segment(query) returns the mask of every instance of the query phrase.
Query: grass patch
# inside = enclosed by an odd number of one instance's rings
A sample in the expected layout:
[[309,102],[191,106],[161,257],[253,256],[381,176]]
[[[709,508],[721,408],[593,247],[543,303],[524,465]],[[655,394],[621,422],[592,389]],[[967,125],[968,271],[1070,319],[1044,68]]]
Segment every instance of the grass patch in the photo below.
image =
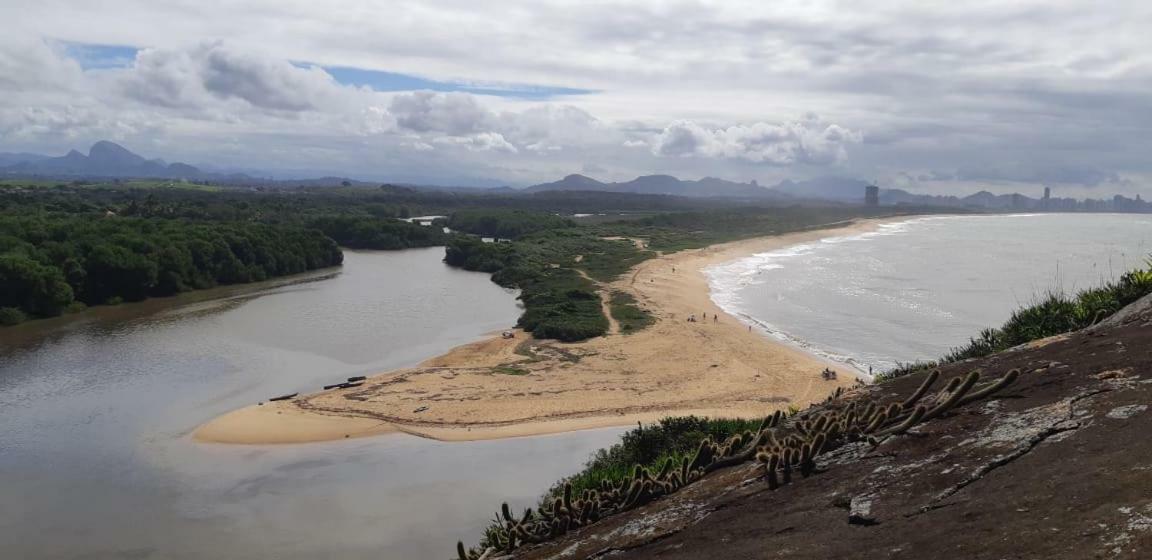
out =
[[619,324],[621,333],[633,333],[643,329],[655,323],[655,318],[647,310],[640,307],[632,294],[617,290],[611,292],[609,302],[610,312]]
[[526,369],[508,366],[498,366],[493,368],[492,369],[493,373],[508,375],[522,376],[531,373],[530,371]]

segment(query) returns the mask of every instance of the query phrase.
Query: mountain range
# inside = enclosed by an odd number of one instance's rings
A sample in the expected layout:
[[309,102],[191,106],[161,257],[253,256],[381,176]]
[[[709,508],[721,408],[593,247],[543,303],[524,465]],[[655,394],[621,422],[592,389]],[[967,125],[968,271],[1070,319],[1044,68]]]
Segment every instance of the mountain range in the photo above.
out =
[[641,176],[630,181],[605,183],[583,175],[573,174],[555,182],[539,184],[526,188],[524,192],[564,191],[594,191],[669,195],[689,197],[709,197],[742,198],[777,201],[822,199],[843,202],[858,202],[863,200],[864,189],[869,183],[861,180],[838,177],[826,177],[802,181],[785,180],[772,187],[762,186],[755,182],[741,183],[710,177],[697,180],[683,180],[667,175],[655,175]]
[[193,166],[182,163],[168,163],[159,159],[150,160],[136,154],[117,144],[107,141],[99,141],[92,146],[87,155],[73,149],[64,156],[52,157],[30,154],[0,153],[0,172],[11,175],[30,175],[153,178],[194,179],[210,175]]
[[[149,178],[204,180],[242,185],[269,184],[297,186],[364,185],[375,184],[335,177],[275,181],[238,173],[222,173],[206,171],[184,163],[168,163],[160,159],[148,159],[110,141],[98,141],[84,154],[74,149],[61,157],[27,153],[0,153],[0,176],[24,177],[31,176],[64,177]],[[702,198],[724,198],[786,203],[820,200],[844,203],[861,203],[867,182],[858,179],[839,177],[824,177],[800,181],[786,180],[767,188],[754,181],[744,183],[709,177],[696,180],[684,180],[668,175],[647,175],[623,182],[603,182],[584,175],[571,174],[558,181],[533,185],[519,191],[527,193],[562,191],[592,191]],[[917,194],[898,189],[881,189],[879,202],[884,206],[911,205],[995,209],[1023,209],[1052,206],[1047,202],[1017,194],[998,195],[983,191],[965,197]],[[437,189],[413,184],[411,188]],[[1051,201],[1066,206],[1067,201]],[[449,190],[466,190],[462,188],[443,188]],[[495,190],[515,191],[506,187]]]
[[552,191],[595,191],[640,194],[670,195],[688,197],[714,197],[780,199],[792,198],[789,194],[774,191],[760,186],[756,183],[740,183],[709,177],[694,181],[690,180],[682,180],[669,175],[653,175],[641,176],[630,181],[605,183],[580,174],[571,174],[556,182],[545,183],[527,187],[524,191],[530,193]]

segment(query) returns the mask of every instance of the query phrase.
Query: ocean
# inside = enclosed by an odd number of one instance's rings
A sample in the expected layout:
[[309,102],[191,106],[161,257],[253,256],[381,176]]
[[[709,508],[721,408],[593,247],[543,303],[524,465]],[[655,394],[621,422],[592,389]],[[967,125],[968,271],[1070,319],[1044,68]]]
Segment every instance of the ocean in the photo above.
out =
[[1053,290],[1070,293],[1116,279],[1128,270],[1144,265],[1152,252],[1152,216],[1115,214],[1035,214],[1019,215],[922,217],[881,225],[877,230],[862,234],[838,236],[752,256],[706,269],[715,303],[770,336],[865,373],[889,370],[898,363],[938,358],[987,327],[1000,326],[1014,310]]

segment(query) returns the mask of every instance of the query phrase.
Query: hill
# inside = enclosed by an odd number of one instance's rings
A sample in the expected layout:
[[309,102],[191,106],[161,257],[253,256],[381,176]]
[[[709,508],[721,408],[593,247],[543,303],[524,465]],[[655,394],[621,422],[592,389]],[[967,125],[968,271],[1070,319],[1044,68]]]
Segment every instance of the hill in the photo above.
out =
[[90,177],[159,178],[188,179],[201,178],[206,175],[194,166],[181,163],[168,164],[160,159],[149,160],[115,143],[108,141],[97,141],[89,150],[87,155],[73,149],[62,157],[49,157],[32,154],[3,154],[0,164],[9,163],[0,168],[0,172],[11,175],[78,176]]
[[948,412],[875,440],[841,443],[817,456],[809,474],[794,473],[790,482],[772,488],[766,481],[764,465],[754,461],[718,468],[682,490],[542,544],[523,547],[507,558],[525,559],[581,558],[710,560],[714,558],[957,558],[980,559],[1023,558],[1145,558],[1152,547],[1152,501],[1148,496],[1152,416],[1152,296],[1147,296],[1093,328],[1032,343],[983,358],[943,366],[936,375],[926,372],[856,389],[793,417],[782,429],[817,429],[844,417],[916,398],[934,407],[940,385],[981,371],[986,379],[1001,379],[1017,370],[1015,381],[999,391],[973,399],[964,398]]
[[583,175],[571,174],[556,182],[540,184],[528,187],[523,191],[531,193],[550,191],[598,191],[622,193],[666,195],[701,198],[714,197],[745,198],[768,200],[783,200],[792,196],[761,187],[756,183],[739,183],[716,178],[708,177],[695,181],[684,180],[668,175],[655,175],[641,176],[626,182],[604,183]]

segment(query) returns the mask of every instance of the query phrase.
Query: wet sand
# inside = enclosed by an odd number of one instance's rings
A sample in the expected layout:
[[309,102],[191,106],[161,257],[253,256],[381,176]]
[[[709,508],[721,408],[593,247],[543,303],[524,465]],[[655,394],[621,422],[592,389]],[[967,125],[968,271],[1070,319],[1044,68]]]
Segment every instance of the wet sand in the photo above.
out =
[[[759,417],[788,406],[802,407],[823,399],[838,386],[851,386],[857,379],[842,364],[833,364],[755,332],[717,307],[710,299],[708,282],[702,271],[708,266],[827,237],[856,234],[876,229],[880,224],[905,218],[860,221],[835,227],[726,243],[652,258],[600,290],[622,290],[630,293],[658,319],[654,325],[633,334],[613,334],[576,344],[536,340],[519,330],[511,340],[498,336],[459,347],[414,367],[372,376],[363,386],[304,395],[293,401],[252,406],[218,417],[197,429],[193,437],[204,442],[248,444],[299,443],[399,432],[443,440],[473,440],[525,436],[654,421],[669,415],[695,414],[716,417]],[[836,381],[822,380],[820,372],[829,365],[842,373]]]

